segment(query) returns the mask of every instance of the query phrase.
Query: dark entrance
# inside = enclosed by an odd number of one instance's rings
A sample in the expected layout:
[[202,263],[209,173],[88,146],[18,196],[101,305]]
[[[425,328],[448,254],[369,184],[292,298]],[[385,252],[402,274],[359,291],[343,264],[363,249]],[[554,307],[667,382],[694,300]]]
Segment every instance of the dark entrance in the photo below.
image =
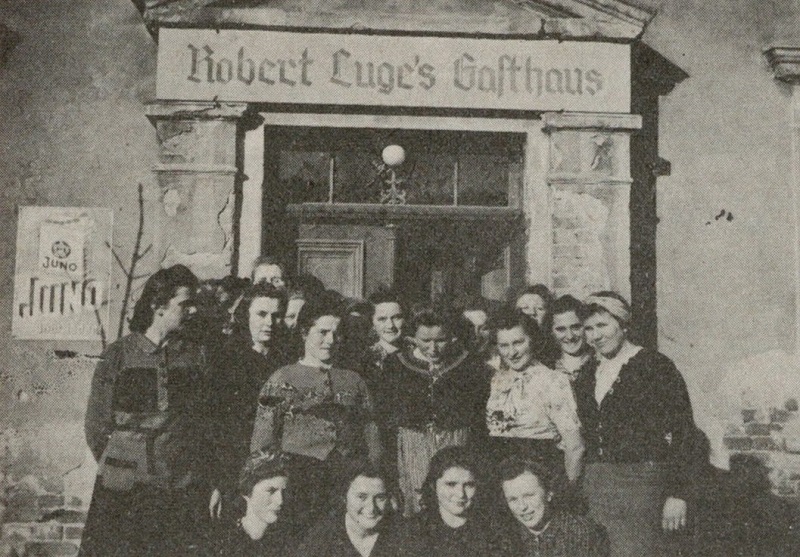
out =
[[267,129],[265,168],[265,253],[280,254],[300,271],[314,274],[328,286],[349,296],[362,297],[382,286],[394,286],[412,300],[448,301],[466,294],[502,299],[513,276],[524,276],[521,272],[511,273],[511,267],[522,264],[523,229],[519,202],[522,177],[524,138],[521,134],[428,130],[350,129],[275,126]]

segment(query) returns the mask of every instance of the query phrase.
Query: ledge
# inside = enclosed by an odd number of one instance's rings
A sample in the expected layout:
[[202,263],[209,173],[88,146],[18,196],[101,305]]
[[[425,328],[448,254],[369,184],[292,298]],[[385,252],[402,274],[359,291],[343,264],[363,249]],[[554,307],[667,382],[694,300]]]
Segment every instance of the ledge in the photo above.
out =
[[640,115],[628,114],[609,114],[566,112],[562,113],[551,112],[542,114],[543,127],[544,131],[549,132],[556,130],[569,129],[608,130],[634,131],[642,128],[642,119]]
[[523,219],[523,212],[519,209],[508,207],[446,206],[422,205],[397,205],[338,203],[304,203],[287,205],[287,213],[305,222],[318,222],[333,221],[337,223],[346,222],[377,222],[389,224],[412,220],[418,221],[455,222],[484,220],[490,220],[512,224]]
[[169,119],[192,120],[217,119],[241,119],[247,111],[248,103],[214,102],[159,101],[146,104],[146,115],[154,125],[157,120]]
[[251,2],[238,6],[232,2],[217,4],[207,0],[133,0],[141,12],[148,28],[155,34],[158,28],[166,26],[217,28],[239,28],[347,32],[364,32],[470,36],[508,36],[529,38],[590,39],[630,42],[640,37],[655,14],[654,10],[643,9],[620,0],[549,0],[545,2],[515,0],[507,2],[508,6],[490,13],[447,11],[394,11],[378,6],[372,9],[354,9],[345,3],[343,8],[333,7],[333,3],[322,3],[315,9],[292,9],[270,6],[268,2]]
[[180,173],[203,174],[215,174],[234,175],[238,173],[237,167],[226,165],[212,165],[202,164],[180,163],[161,163],[153,166],[152,171],[158,173]]
[[764,54],[773,71],[774,78],[780,81],[792,84],[800,84],[800,47],[789,47],[773,46],[764,50]]

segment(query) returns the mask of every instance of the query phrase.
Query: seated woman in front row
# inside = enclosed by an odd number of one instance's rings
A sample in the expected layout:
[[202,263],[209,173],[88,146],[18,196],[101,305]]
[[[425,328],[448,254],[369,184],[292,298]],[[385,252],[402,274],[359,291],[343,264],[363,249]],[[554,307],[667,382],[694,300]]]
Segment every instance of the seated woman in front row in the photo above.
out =
[[496,550],[496,541],[488,523],[488,511],[484,504],[488,487],[483,480],[478,461],[468,449],[458,446],[451,446],[438,451],[431,459],[429,472],[422,487],[422,512],[410,519],[407,529],[415,538],[407,545],[410,555],[432,557],[491,557],[499,554]]
[[220,525],[221,531],[215,535],[208,552],[208,556],[253,557],[282,557],[292,545],[292,539],[295,529],[285,512],[284,501],[289,481],[289,456],[283,453],[266,452],[252,454],[246,461],[239,478],[238,490],[245,503],[244,515],[234,521]]
[[369,464],[349,466],[345,472],[339,475],[343,479],[334,509],[326,516],[319,519],[308,531],[292,555],[296,557],[388,557],[413,556],[405,535],[394,515],[384,474]]
[[520,457],[511,457],[501,463],[498,475],[501,484],[502,494],[508,511],[506,519],[499,518],[495,531],[503,557],[609,557],[609,544],[604,528],[586,517],[574,515],[558,509],[553,500],[554,495],[553,478],[550,472],[542,463]]

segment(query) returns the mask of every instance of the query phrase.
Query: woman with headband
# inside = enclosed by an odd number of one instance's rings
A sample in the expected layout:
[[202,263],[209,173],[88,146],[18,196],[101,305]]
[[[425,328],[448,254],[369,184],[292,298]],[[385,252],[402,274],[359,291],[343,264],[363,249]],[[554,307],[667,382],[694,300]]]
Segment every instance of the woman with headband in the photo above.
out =
[[592,518],[607,527],[613,557],[677,555],[677,540],[673,533],[686,527],[688,487],[694,425],[688,392],[683,379],[671,360],[658,352],[635,345],[629,339],[630,305],[616,292],[604,291],[589,296],[581,313],[587,340],[597,353],[578,375],[575,386],[579,414],[587,447],[584,489]]
[[[232,512],[218,525],[213,529],[206,557],[226,556],[231,557],[282,557],[293,544],[293,537],[297,534],[295,525],[287,515],[286,509],[292,507],[285,502],[289,480],[289,469],[292,463],[290,455],[278,452],[253,452],[245,461],[242,469],[239,474],[237,490],[242,503],[239,513]],[[231,520],[238,513],[239,518]]]

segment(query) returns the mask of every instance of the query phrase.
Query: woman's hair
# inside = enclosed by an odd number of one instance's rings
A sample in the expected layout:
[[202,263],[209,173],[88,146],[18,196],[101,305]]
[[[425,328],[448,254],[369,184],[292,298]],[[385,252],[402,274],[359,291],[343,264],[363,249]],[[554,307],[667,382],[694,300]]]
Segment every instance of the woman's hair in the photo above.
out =
[[458,316],[453,315],[451,311],[438,307],[435,308],[425,305],[415,307],[412,311],[409,321],[408,331],[411,336],[415,335],[420,327],[440,327],[448,334],[452,334],[458,330]]
[[516,327],[520,327],[524,333],[531,340],[531,350],[534,358],[542,363],[548,364],[551,357],[552,346],[549,338],[541,329],[535,319],[530,316],[523,314],[517,310],[509,307],[501,311],[490,317],[487,325],[494,333],[494,339],[497,340],[497,333],[502,330],[510,330]]
[[441,449],[433,455],[429,464],[428,472],[421,488],[421,499],[420,504],[424,511],[431,512],[439,507],[436,492],[436,483],[444,474],[448,470],[452,468],[461,468],[472,473],[478,484],[482,478],[482,467],[480,462],[473,452],[464,447],[458,446],[452,446]]
[[250,496],[255,486],[260,482],[267,479],[283,476],[289,477],[290,456],[286,453],[276,452],[259,451],[251,454],[246,461],[240,473],[238,483],[238,494],[245,496]]
[[327,316],[333,316],[341,318],[344,312],[344,300],[341,295],[331,290],[327,290],[307,300],[300,310],[297,320],[297,330],[303,335],[307,334],[308,330],[312,327],[320,317]]
[[[286,291],[282,288],[278,288],[271,284],[262,282],[251,285],[244,293],[234,312],[234,329],[236,333],[249,342],[249,309],[255,299],[262,298],[269,298],[278,300],[281,312],[285,313],[287,302]],[[278,330],[282,326],[282,322],[277,324]]]
[[553,316],[564,313],[575,312],[578,316],[583,309],[583,303],[572,295],[566,294],[554,300],[550,308],[550,315]]
[[512,480],[527,472],[531,473],[535,476],[544,490],[548,492],[555,492],[555,477],[547,466],[541,462],[519,456],[512,456],[502,461],[499,465],[496,473],[500,484],[506,481]]
[[[331,510],[335,513],[343,514],[346,512],[347,494],[354,481],[359,477],[371,479],[380,479],[383,483],[386,490],[387,496],[391,497],[391,475],[382,468],[372,464],[368,461],[359,459],[355,461],[343,461],[338,465],[332,467],[332,473],[334,481],[335,489],[332,493],[333,497]],[[390,518],[393,511],[392,505],[387,503],[384,512],[384,519]],[[388,521],[384,520],[384,524]]]
[[375,308],[378,304],[385,303],[397,303],[403,311],[404,307],[401,298],[396,291],[386,288],[379,288],[368,297],[368,300],[372,307],[372,312],[370,316],[374,315]]
[[250,277],[251,281],[254,281],[255,273],[258,268],[262,266],[273,265],[277,266],[281,269],[281,273],[285,275],[285,267],[276,257],[270,256],[259,256],[253,261],[251,273]]
[[296,276],[289,282],[292,289],[301,290],[304,294],[306,299],[317,296],[321,293],[325,291],[325,287],[321,280],[314,276],[308,273],[304,273]]
[[514,303],[520,299],[523,295],[530,294],[538,295],[543,300],[547,312],[550,313],[550,307],[553,301],[553,296],[549,289],[544,284],[538,283],[533,285],[528,285],[517,292],[514,298]]
[[[578,317],[583,321],[594,315],[601,313],[607,313],[613,316],[620,324],[624,329],[629,326],[631,310],[630,304],[623,296],[616,292],[612,291],[599,291],[590,295],[582,305],[581,311],[578,313]],[[603,298],[608,299],[612,303],[602,303]]]
[[144,333],[152,325],[154,314],[156,309],[165,305],[175,296],[178,289],[182,287],[188,288],[193,295],[198,287],[198,279],[186,266],[178,264],[170,267],[158,270],[147,279],[140,297],[134,307],[132,316],[129,322],[129,329],[134,332]]
[[388,488],[389,484],[386,473],[379,467],[372,464],[367,461],[359,460],[353,463],[349,463],[341,467],[337,473],[339,480],[337,484],[337,493],[339,501],[344,501],[351,486],[357,477],[363,477],[373,479],[379,479],[383,481],[388,493]]

